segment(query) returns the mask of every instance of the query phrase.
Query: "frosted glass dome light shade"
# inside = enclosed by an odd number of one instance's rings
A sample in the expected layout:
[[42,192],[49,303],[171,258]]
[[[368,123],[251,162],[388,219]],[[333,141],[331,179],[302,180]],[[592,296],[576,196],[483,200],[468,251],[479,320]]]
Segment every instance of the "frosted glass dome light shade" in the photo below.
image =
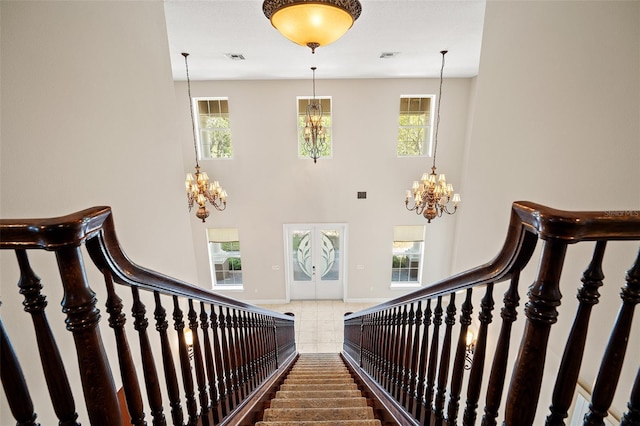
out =
[[263,4],[263,12],[277,30],[287,38],[297,44],[310,47],[314,51],[316,47],[327,45],[337,40],[347,32],[361,13],[361,6],[358,0],[323,0],[309,1],[302,0],[298,1],[284,0],[266,0]]

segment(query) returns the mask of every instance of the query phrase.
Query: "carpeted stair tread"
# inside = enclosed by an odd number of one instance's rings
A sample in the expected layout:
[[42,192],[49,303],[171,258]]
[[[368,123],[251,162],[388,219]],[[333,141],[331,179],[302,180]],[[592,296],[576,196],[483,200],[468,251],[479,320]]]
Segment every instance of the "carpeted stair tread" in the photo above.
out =
[[336,390],[321,391],[313,390],[300,392],[296,391],[283,391],[281,390],[276,392],[276,398],[293,398],[297,399],[302,398],[345,398],[360,397],[362,393],[358,390],[348,390],[334,391]]
[[373,420],[344,420],[322,421],[276,421],[270,422],[261,421],[256,423],[256,426],[382,426],[379,420],[371,419]]
[[284,398],[272,400],[270,408],[296,408],[300,409],[313,408],[323,408],[334,407],[338,408],[351,407],[367,407],[367,400],[363,397],[354,397],[352,398]]
[[312,408],[308,409],[290,408],[269,408],[264,411],[263,421],[317,421],[340,420],[361,420],[374,419],[372,407],[333,407],[331,408]]
[[311,377],[297,378],[296,377],[290,378],[289,377],[283,382],[286,384],[346,384],[355,383],[352,377],[346,378],[309,378]]
[[373,408],[368,404],[343,361],[338,354],[301,354],[298,359],[267,408],[262,412],[262,421],[255,424],[259,426],[288,426],[299,425],[322,426],[381,426],[380,421],[375,419]]
[[280,386],[280,390],[285,391],[296,391],[319,390],[358,390],[357,384],[353,383],[349,383],[347,384],[315,384],[311,385],[307,384],[283,384]]

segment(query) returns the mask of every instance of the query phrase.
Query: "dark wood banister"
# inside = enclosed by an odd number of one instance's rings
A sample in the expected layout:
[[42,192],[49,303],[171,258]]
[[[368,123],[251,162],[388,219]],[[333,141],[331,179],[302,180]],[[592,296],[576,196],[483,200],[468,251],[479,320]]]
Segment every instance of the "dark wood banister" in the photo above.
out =
[[[38,345],[48,345],[41,357],[41,362],[47,365],[47,383],[67,382],[55,339],[47,323],[42,285],[28,263],[26,251],[32,248],[56,253],[64,290],[63,312],[67,314],[67,329],[73,333],[90,424],[120,425],[120,410],[116,398],[111,366],[104,350],[99,324],[101,316],[97,307],[97,299],[86,277],[80,247],[84,244],[93,262],[104,276],[107,287],[107,321],[116,334],[118,354],[129,411],[134,410],[137,424],[144,421],[143,405],[140,399],[139,386],[123,326],[125,317],[121,300],[114,290],[112,282],[131,287],[137,304],[134,310],[136,329],[147,350],[141,355],[153,361],[146,335],[147,316],[155,315],[156,329],[163,334],[161,363],[170,370],[166,380],[171,381],[171,412],[174,422],[182,423],[182,414],[172,356],[180,364],[183,375],[191,369],[184,338],[176,331],[189,328],[194,332],[194,359],[197,383],[185,383],[184,395],[190,424],[208,425],[212,415],[214,424],[233,424],[234,419],[252,419],[262,402],[296,358],[292,317],[215,293],[142,267],[132,262],[120,247],[116,234],[112,212],[109,207],[93,207],[69,215],[44,219],[0,219],[0,249],[17,251],[21,275],[19,286],[25,297],[25,311],[30,312],[37,323]],[[2,365],[3,385],[14,414],[19,416],[21,421],[36,418],[27,388],[21,389],[15,380],[8,381],[11,371],[20,371],[20,361],[14,355],[3,326],[3,360],[13,360]],[[153,423],[164,424],[164,420],[155,369],[144,369],[145,380],[153,395]],[[51,398],[62,424],[76,424],[72,395],[67,391],[57,403],[55,391]],[[209,318],[220,333],[213,331],[217,363],[214,368],[213,350],[199,346],[196,333],[202,332],[205,344],[208,339]],[[156,311],[146,312],[138,297],[138,289],[150,291],[155,297]],[[169,326],[167,315],[171,315],[174,321],[172,334],[179,342],[178,358],[172,355],[166,333]],[[174,312],[170,314],[160,304],[160,294],[173,300]],[[189,306],[188,318],[184,318],[177,299],[187,299]],[[217,395],[213,387],[225,390],[218,400],[209,399],[207,394]],[[199,317],[195,311],[193,301],[198,301]],[[207,364],[207,378],[204,372],[205,360]],[[226,360],[222,365],[219,361],[220,356]],[[194,398],[197,391],[199,406]]]
[[135,286],[153,291],[158,290],[181,297],[194,298],[206,302],[247,309],[285,319],[290,317],[224,296],[142,267],[131,261],[121,248],[116,235],[112,211],[110,207],[102,206],[89,208],[69,215],[44,219],[0,219],[3,237],[0,241],[0,249],[42,249],[51,251],[67,246],[79,246],[86,242],[87,250],[92,259],[102,272],[109,271],[113,276],[114,281],[124,285]]
[[559,240],[572,244],[582,241],[593,241],[603,238],[610,240],[636,240],[640,238],[640,212],[631,216],[629,212],[619,211],[604,212],[592,211],[582,212],[558,210],[528,201],[513,202],[506,238],[500,252],[490,261],[482,265],[441,280],[413,292],[358,312],[358,316],[379,311],[431,297],[435,297],[491,282],[496,283],[510,279],[514,271],[519,271],[527,264],[533,253],[538,240]]
[[[452,341],[443,340],[441,354],[446,365],[439,365],[438,328],[442,321],[441,301],[444,296],[455,313],[454,294],[466,288],[468,301],[472,289],[484,288],[485,294],[478,312],[480,327],[476,351],[471,367],[467,397],[463,424],[475,424],[487,342],[487,328],[495,316],[492,292],[495,284],[508,280],[512,282],[505,295],[500,336],[501,347],[497,348],[490,371],[491,381],[482,425],[496,425],[495,418],[501,397],[507,401],[503,425],[514,426],[532,425],[538,401],[551,325],[556,322],[561,299],[560,278],[567,246],[580,242],[595,241],[600,253],[607,241],[640,241],[640,210],[616,211],[563,211],[530,202],[513,202],[506,239],[499,253],[491,261],[384,303],[345,316],[344,358],[391,421],[400,424],[457,425],[459,388],[449,403],[449,412],[455,417],[449,420],[441,400],[445,391]],[[640,254],[626,276],[627,282],[620,295],[621,307],[594,386],[593,404],[586,425],[597,425],[611,403],[624,358],[634,306],[640,302]],[[577,379],[588,326],[588,309],[597,302],[599,282],[594,280],[591,266],[582,278],[583,286],[578,293],[581,314],[577,315],[563,357],[562,376],[558,376],[547,425],[565,425],[558,420],[566,416]],[[520,272],[530,261],[538,240],[543,241],[536,279],[528,288],[528,299],[524,305],[524,330],[519,345],[510,383],[506,374],[512,322],[515,320],[519,297],[517,291]],[[411,330],[414,324],[404,318],[408,308],[425,307],[424,316],[416,319],[413,347],[390,351],[385,348],[398,346],[396,336]],[[626,426],[640,422],[640,410],[638,394],[640,376],[638,376],[622,424]],[[460,382],[466,335],[466,326],[461,326],[455,349],[454,377]],[[398,385],[404,385],[407,376],[416,382],[408,386],[415,392],[398,398]],[[419,351],[420,368],[411,360],[409,350],[415,357]],[[433,316],[429,302],[438,300]],[[502,394],[503,385],[508,385],[508,394]],[[427,340],[431,331],[433,336],[430,346]]]

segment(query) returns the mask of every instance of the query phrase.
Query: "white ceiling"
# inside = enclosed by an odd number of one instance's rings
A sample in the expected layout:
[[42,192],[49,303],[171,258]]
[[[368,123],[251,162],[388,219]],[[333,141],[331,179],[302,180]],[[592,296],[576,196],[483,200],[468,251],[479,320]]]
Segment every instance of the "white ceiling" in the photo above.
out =
[[[191,80],[303,79],[311,78],[310,66],[317,66],[316,78],[393,78],[438,77],[441,61],[440,51],[447,49],[444,77],[471,77],[477,75],[480,53],[485,5],[485,0],[361,0],[362,13],[351,29],[342,38],[330,45],[318,48],[313,55],[309,48],[292,43],[277,32],[262,12],[262,0],[165,0],[165,10],[173,74],[176,80],[186,80],[184,59],[180,52],[188,52]],[[245,61],[230,60],[225,54],[243,54]],[[397,57],[385,59],[379,58],[382,52],[398,52]]]

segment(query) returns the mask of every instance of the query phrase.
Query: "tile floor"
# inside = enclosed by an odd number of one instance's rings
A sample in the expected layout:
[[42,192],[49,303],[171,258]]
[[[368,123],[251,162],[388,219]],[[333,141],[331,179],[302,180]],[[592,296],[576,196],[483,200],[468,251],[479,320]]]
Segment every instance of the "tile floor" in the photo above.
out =
[[338,353],[342,351],[344,334],[343,323],[343,317],[346,312],[356,312],[372,305],[360,303],[348,303],[330,300],[305,301],[292,301],[288,304],[268,305],[260,305],[266,308],[282,313],[291,312],[295,314],[295,322],[296,344],[299,353]]

